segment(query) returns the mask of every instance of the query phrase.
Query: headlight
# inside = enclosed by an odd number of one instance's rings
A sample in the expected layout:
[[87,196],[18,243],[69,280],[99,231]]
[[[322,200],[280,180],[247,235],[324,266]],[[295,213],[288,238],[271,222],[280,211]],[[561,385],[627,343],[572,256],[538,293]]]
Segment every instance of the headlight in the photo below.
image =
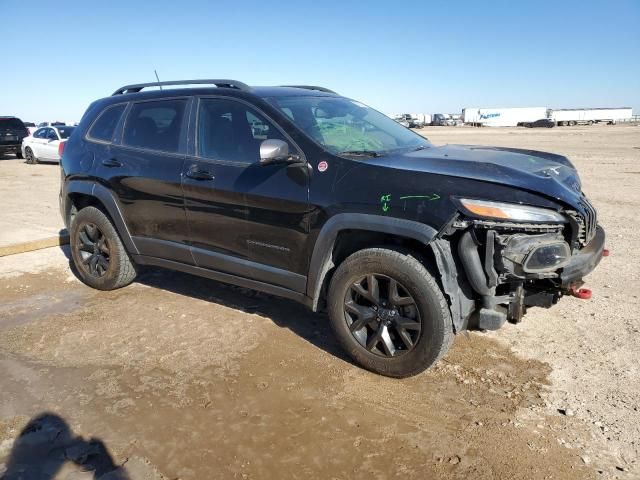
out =
[[552,271],[566,265],[570,261],[571,255],[569,247],[565,242],[558,242],[556,243],[542,245],[535,248],[528,254],[523,264],[523,271],[530,273]]
[[544,222],[566,222],[565,216],[555,211],[548,209],[524,205],[469,199],[459,199],[461,203],[467,211],[477,216],[487,218],[521,221]]

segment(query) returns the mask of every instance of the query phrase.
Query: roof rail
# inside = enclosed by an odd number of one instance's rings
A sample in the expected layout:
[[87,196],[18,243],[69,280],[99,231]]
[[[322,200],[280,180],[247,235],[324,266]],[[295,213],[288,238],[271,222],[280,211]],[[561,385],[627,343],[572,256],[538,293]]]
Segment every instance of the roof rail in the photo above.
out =
[[251,87],[244,83],[235,80],[225,79],[199,79],[195,80],[185,80],[169,81],[145,83],[122,86],[111,95],[115,95],[140,92],[142,89],[155,86],[160,87],[164,86],[181,85],[210,84],[220,88],[235,88],[244,91],[250,91]]
[[282,87],[288,87],[304,89],[313,90],[327,93],[338,94],[334,91],[321,86],[301,85],[282,85]]

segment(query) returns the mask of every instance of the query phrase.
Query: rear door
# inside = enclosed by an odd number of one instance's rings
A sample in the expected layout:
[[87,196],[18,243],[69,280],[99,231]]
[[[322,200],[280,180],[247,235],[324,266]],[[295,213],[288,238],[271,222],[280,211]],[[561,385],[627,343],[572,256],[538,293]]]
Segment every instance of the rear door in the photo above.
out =
[[279,139],[289,143],[291,153],[302,153],[288,137],[262,112],[243,100],[225,97],[206,97],[200,99],[191,121],[195,127],[193,148],[185,163],[183,186],[192,244],[192,253],[197,265],[301,291],[304,287],[304,277],[294,272],[296,263],[299,259],[306,234],[305,214],[308,210],[308,180],[305,166],[270,165],[262,166],[259,162],[260,143],[267,139]]
[[45,160],[59,160],[58,151],[59,144],[60,142],[59,137],[57,132],[54,128],[48,127],[45,132],[45,137],[42,144],[40,149],[41,153],[39,158]]
[[186,129],[191,101],[188,96],[131,102],[126,110],[124,121],[116,142],[96,155],[97,177],[108,183],[108,188],[116,194],[124,219],[136,245],[141,254],[193,264],[188,245],[187,227],[181,183],[181,178],[186,148]]

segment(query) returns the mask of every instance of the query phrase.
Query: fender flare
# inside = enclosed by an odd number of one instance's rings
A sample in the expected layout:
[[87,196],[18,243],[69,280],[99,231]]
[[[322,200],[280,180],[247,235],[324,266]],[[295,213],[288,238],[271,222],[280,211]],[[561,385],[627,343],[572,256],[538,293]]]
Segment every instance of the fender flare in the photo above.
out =
[[[86,180],[70,180],[65,186],[64,192],[67,197],[71,194],[77,193],[94,197],[102,204],[113,221],[116,229],[127,251],[131,254],[140,254],[133,241],[128,228],[125,222],[118,202],[112,192],[102,185],[94,181]],[[68,216],[68,211],[63,213]]]
[[328,273],[334,266],[332,255],[337,237],[340,231],[347,230],[363,230],[394,235],[413,239],[427,245],[437,236],[437,230],[425,224],[419,222],[403,219],[386,217],[378,215],[353,213],[342,213],[331,217],[323,226],[316,240],[310,262],[306,293],[311,302],[312,311],[317,311],[322,286]]

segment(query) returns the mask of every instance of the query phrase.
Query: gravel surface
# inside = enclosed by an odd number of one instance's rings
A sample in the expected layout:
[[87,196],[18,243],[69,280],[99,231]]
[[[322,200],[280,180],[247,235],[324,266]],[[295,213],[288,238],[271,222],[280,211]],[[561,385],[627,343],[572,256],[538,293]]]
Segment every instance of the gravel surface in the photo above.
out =
[[613,127],[604,125],[588,127],[560,127],[552,129],[492,129],[428,128],[421,131],[436,144],[453,143],[467,143],[517,147],[551,151],[568,156],[580,172],[584,190],[598,210],[599,218],[607,233],[607,246],[612,252],[587,279],[586,287],[593,290],[593,299],[588,301],[565,297],[551,310],[531,309],[522,324],[510,325],[491,335],[526,358],[534,358],[550,364],[552,386],[547,397],[547,413],[551,415],[562,409],[573,414],[587,425],[593,438],[593,444],[587,448],[591,461],[607,455],[607,463],[632,470],[639,478],[640,436],[640,248],[639,214],[640,210],[640,126],[621,125]]
[[0,199],[2,199],[2,212],[0,216],[0,247],[56,236],[64,227],[59,211],[58,200],[60,176],[60,170],[57,163],[40,163],[36,165],[29,165],[22,159],[17,159],[12,155],[0,155]]

